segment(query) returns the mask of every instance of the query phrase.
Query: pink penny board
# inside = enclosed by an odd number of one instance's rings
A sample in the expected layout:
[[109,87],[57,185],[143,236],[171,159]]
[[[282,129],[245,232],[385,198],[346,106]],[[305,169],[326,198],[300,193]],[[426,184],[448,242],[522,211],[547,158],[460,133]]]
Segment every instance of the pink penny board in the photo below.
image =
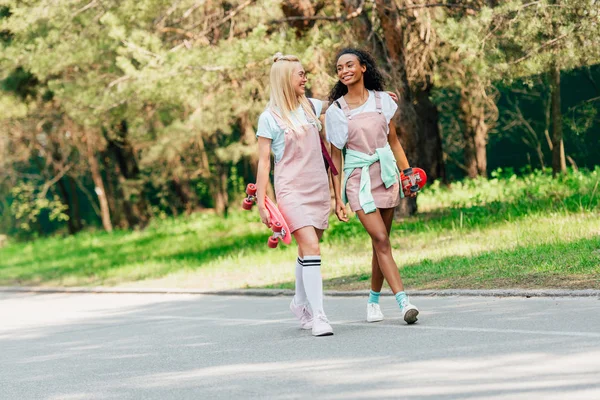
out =
[[[269,247],[273,248],[277,247],[278,241],[282,241],[284,243],[289,245],[291,242],[291,233],[287,223],[273,201],[267,196],[265,199],[265,205],[270,215],[271,228],[273,235],[269,238],[268,243]],[[246,190],[247,196],[243,201],[242,205],[243,209],[250,210],[257,200],[256,197],[256,184],[248,184]]]

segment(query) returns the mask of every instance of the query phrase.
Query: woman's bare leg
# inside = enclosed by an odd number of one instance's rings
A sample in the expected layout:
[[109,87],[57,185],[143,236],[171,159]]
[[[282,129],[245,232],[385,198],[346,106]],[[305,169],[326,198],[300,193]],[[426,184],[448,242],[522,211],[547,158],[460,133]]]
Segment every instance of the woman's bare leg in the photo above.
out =
[[[371,290],[374,292],[380,292],[382,288],[383,284],[385,278],[380,268],[377,256],[374,245],[373,244],[372,259],[372,267]],[[394,208],[390,208],[386,209],[380,209],[381,216],[384,222],[387,232],[389,238],[391,230],[394,214]]]
[[361,210],[357,211],[357,215],[370,236],[376,254],[379,267],[389,286],[394,294],[404,291],[403,283],[401,279],[397,266],[392,255],[388,231],[380,210],[378,208],[375,212],[366,214]]
[[381,270],[391,289],[402,312],[404,321],[409,324],[416,323],[419,312],[417,308],[411,304],[405,292],[404,294],[404,287],[396,264],[392,255],[388,231],[381,212],[378,210],[372,213],[366,215],[361,209],[357,214],[363,225],[371,237],[376,254],[378,263]]

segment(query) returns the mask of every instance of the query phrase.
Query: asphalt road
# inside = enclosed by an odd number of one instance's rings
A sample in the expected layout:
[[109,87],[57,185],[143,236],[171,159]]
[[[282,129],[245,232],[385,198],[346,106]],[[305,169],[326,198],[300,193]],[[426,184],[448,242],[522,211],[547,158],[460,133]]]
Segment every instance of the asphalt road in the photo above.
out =
[[387,320],[374,324],[364,323],[366,299],[354,297],[326,297],[325,306],[335,332],[335,336],[316,338],[298,328],[288,309],[289,297],[236,297],[193,295],[127,294],[48,294],[0,293],[0,399],[330,399],[600,399],[600,300],[593,298],[412,297],[412,301],[421,309],[420,322],[410,327],[403,323],[392,296],[380,300]]

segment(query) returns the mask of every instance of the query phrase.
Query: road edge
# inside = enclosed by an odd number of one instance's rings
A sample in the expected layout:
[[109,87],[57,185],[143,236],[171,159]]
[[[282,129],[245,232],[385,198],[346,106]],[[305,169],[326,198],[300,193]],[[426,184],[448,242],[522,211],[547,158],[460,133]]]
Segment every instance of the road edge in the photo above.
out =
[[[258,296],[262,297],[285,296],[292,296],[295,291],[288,289],[241,289],[219,290],[208,290],[177,288],[138,288],[116,287],[50,287],[28,286],[0,286],[0,293],[37,293],[41,294],[52,293],[133,294],[182,294],[205,295],[238,296]],[[600,290],[592,289],[581,289],[577,290],[565,289],[516,289],[451,289],[429,290],[412,290],[407,293],[412,296],[427,296],[431,297],[444,296],[489,297],[600,297]],[[359,297],[368,296],[369,290],[344,291],[326,290],[324,295],[334,297]],[[391,290],[381,292],[385,296],[392,295]]]

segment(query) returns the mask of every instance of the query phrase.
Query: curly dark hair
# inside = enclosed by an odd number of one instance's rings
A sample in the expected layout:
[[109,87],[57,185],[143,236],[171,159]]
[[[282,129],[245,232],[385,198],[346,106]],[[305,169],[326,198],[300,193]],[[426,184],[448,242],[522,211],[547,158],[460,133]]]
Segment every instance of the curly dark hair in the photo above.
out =
[[[383,91],[385,82],[383,76],[379,70],[373,57],[367,51],[353,48],[343,48],[337,55],[334,62],[334,67],[335,67],[339,58],[345,54],[352,54],[357,57],[361,66],[366,66],[366,70],[363,75],[364,83],[365,86],[368,90]],[[347,86],[338,80],[332,89],[329,94],[329,101],[330,103],[338,99],[349,92]]]

